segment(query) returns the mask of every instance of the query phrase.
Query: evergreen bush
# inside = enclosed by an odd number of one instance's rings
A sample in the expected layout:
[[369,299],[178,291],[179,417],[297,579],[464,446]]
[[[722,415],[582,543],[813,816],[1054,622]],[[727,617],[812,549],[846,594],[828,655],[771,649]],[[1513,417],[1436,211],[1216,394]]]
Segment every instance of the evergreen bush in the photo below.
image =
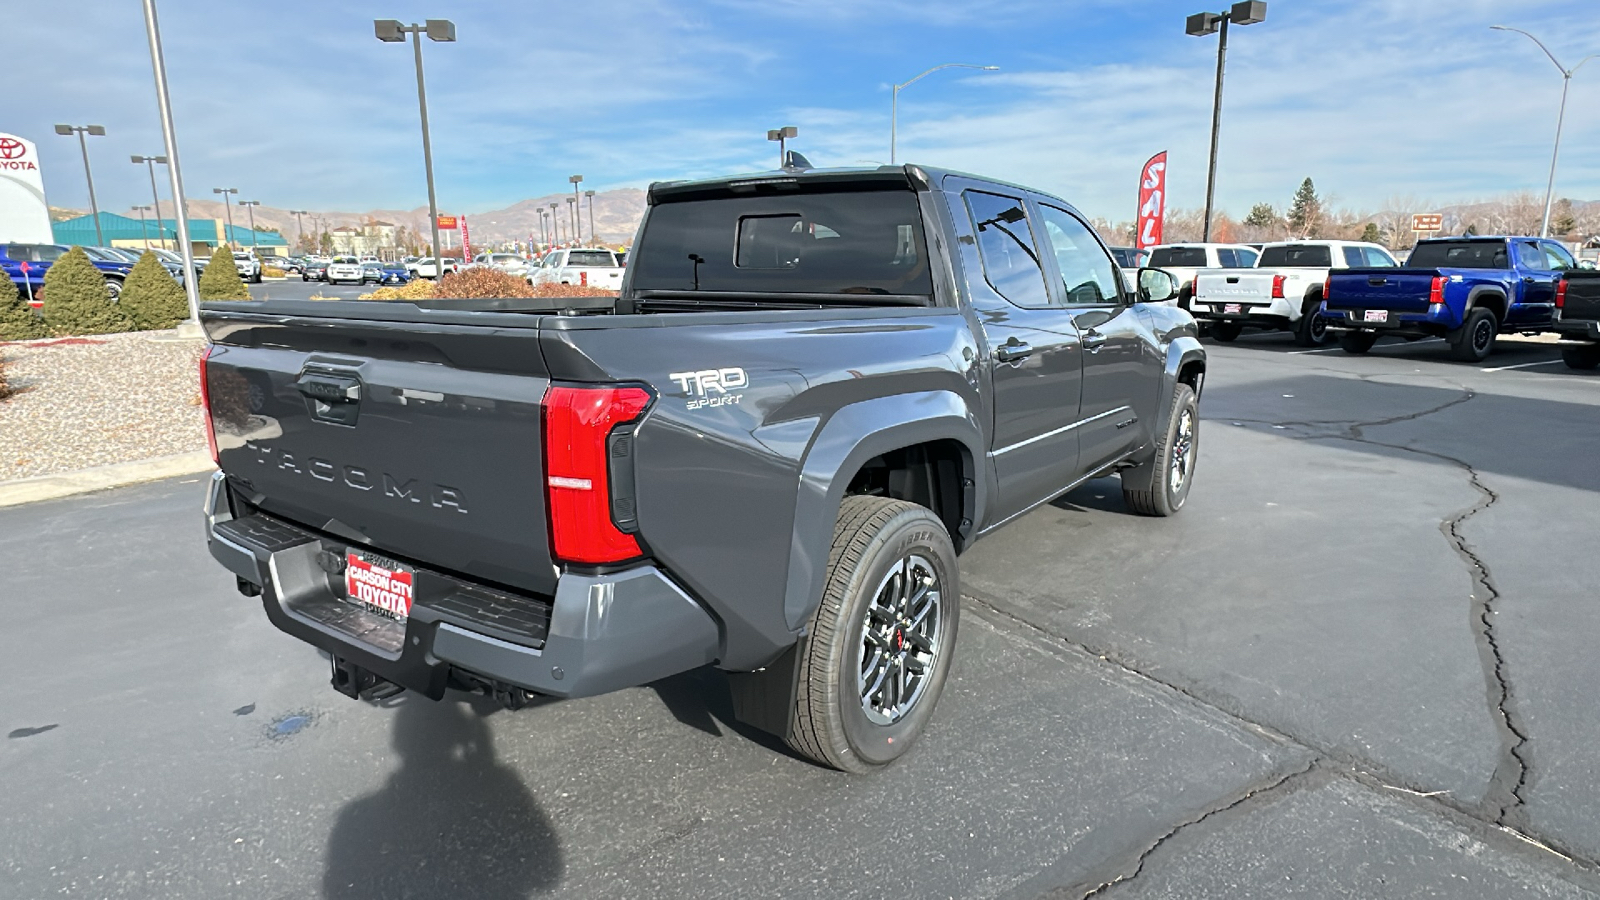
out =
[[5,272],[0,272],[0,341],[24,340],[47,336],[48,332],[44,323]]
[[138,330],[157,330],[173,328],[188,316],[188,304],[184,290],[170,274],[153,253],[145,252],[125,280],[120,300],[121,306]]
[[113,304],[104,278],[81,247],[73,247],[69,252],[55,261],[45,274],[45,297],[42,308],[44,321],[51,332],[60,335],[81,335],[126,332],[133,328],[132,322],[119,305]]
[[249,300],[250,296],[239,274],[229,246],[225,243],[219,245],[211,257],[199,279],[198,287],[200,299],[206,301],[229,300]]

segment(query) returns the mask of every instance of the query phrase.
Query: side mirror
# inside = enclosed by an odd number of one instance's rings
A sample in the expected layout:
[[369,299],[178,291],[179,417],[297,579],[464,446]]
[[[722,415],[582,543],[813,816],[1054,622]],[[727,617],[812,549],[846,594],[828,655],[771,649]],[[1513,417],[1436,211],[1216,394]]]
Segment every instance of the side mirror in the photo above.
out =
[[1138,270],[1136,302],[1149,303],[1161,303],[1169,301],[1178,296],[1179,290],[1177,281],[1173,275],[1164,269],[1143,267]]

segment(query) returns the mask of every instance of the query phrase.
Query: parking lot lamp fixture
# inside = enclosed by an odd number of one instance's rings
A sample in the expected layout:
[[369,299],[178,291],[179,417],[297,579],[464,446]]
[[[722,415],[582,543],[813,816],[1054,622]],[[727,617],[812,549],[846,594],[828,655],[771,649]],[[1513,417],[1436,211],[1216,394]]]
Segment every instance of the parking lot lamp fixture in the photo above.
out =
[[572,221],[573,229],[572,233],[576,238],[581,232],[581,223],[580,218],[581,214],[577,205],[579,194],[579,186],[583,180],[583,175],[571,175],[568,182],[573,185],[574,197],[573,205],[569,205],[569,215],[573,216]]
[[780,146],[779,168],[783,167],[785,161],[786,139],[797,137],[798,133],[797,126],[785,126],[778,129],[768,129],[767,134],[767,140],[778,142]]
[[97,246],[103,246],[104,242],[87,149],[85,135],[104,136],[106,132],[104,127],[97,125],[75,126],[57,123],[55,130],[57,134],[67,136],[78,135],[85,169],[92,216],[95,228]]
[[231,209],[230,196],[238,193],[238,188],[213,188],[213,193],[222,195],[225,206],[227,229],[227,234],[219,243],[231,243],[234,228],[231,218]]
[[252,253],[254,254],[258,249],[258,234],[256,230],[253,215],[253,211],[254,207],[260,205],[260,201],[248,200],[240,200],[237,204],[247,208],[249,215],[249,219],[252,238]]
[[148,234],[146,227],[146,223],[145,212],[152,208],[148,205],[133,206],[133,209],[140,213],[141,233],[143,238],[143,242],[146,250],[150,249]]
[[997,71],[1000,67],[970,64],[954,63],[947,63],[932,67],[904,83],[893,85],[891,108],[891,165],[896,164],[897,122],[897,105],[898,95],[900,91],[933,72],[948,68],[967,68],[988,71]]
[[590,243],[594,244],[596,240],[595,228],[594,224],[593,201],[596,191],[592,190],[586,190],[584,194],[588,202],[588,207],[590,231]]
[[1214,193],[1222,96],[1229,24],[1248,25],[1264,21],[1266,14],[1266,3],[1261,0],[1242,0],[1223,13],[1199,13],[1189,16],[1186,21],[1186,33],[1191,36],[1204,36],[1220,30],[1215,84],[1206,198],[1202,241],[1211,241],[1214,202]]
[[306,210],[290,210],[289,214],[294,216],[297,221],[297,242],[303,244],[304,242],[304,233],[303,222],[301,217],[310,214]]
[[162,216],[154,172],[154,163],[166,164],[168,160],[166,156],[149,156],[131,155],[131,161],[135,164],[146,164],[150,179],[155,215],[157,220],[158,242],[164,243],[161,224]]
[[1500,25],[1492,25],[1491,29],[1520,33],[1532,40],[1556,66],[1563,76],[1563,86],[1554,145],[1548,179],[1540,237],[1548,237],[1553,197],[1553,182],[1556,170],[1563,125],[1565,104],[1572,76],[1587,62],[1600,54],[1593,54],[1579,61],[1579,63],[1570,69],[1565,68],[1539,39],[1522,29]]
[[456,30],[452,21],[443,19],[428,19],[422,24],[404,25],[397,20],[374,20],[376,39],[385,42],[404,42],[406,34],[411,34],[413,45],[428,197],[433,257],[437,262],[442,259],[438,221],[438,210],[433,172],[421,45],[421,37],[425,34],[430,40],[438,42],[455,42]]

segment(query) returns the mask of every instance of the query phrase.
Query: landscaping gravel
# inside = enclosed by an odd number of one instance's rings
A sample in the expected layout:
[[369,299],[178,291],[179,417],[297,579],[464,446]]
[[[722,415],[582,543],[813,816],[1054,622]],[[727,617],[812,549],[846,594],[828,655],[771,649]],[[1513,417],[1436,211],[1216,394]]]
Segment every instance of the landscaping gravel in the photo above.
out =
[[0,344],[7,379],[16,393],[0,402],[0,482],[204,449],[206,445],[203,414],[199,402],[197,362],[204,344],[195,340],[177,340],[172,330]]

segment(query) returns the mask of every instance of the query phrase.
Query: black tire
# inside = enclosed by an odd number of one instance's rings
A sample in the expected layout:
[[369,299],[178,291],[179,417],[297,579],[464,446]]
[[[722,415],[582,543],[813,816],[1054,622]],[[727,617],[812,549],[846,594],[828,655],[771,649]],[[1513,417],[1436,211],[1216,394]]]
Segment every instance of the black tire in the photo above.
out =
[[251,283],[255,283],[258,284],[262,283],[263,277],[262,273],[257,272],[251,279]]
[[1461,328],[1454,330],[1447,335],[1450,346],[1450,358],[1465,362],[1479,362],[1485,359],[1492,353],[1498,329],[1498,322],[1493,311],[1482,307],[1474,307],[1468,311]]
[[301,275],[302,282],[309,282],[311,279],[303,273]]
[[1321,299],[1317,298],[1307,304],[1295,329],[1295,340],[1298,345],[1304,347],[1317,347],[1330,343],[1334,336],[1327,330],[1327,319],[1321,315]]
[[1367,353],[1377,341],[1377,334],[1370,332],[1346,332],[1339,335],[1339,345],[1346,353],[1359,355]]
[[[795,751],[822,765],[853,773],[869,773],[893,762],[911,747],[930,719],[950,668],[959,621],[960,589],[955,549],[943,523],[926,507],[880,497],[845,497],[836,523],[824,593],[800,652],[799,680],[787,741]],[[884,661],[871,667],[886,691],[899,682],[888,681],[895,673],[917,675],[913,665],[925,667],[910,692],[907,709],[869,714],[865,707],[881,698],[863,689],[863,669],[876,658]],[[935,581],[920,597],[933,604],[919,629],[906,627],[917,606],[878,603],[881,597],[911,593],[906,575],[896,576],[906,564]],[[873,609],[897,609],[901,620],[872,617],[880,624],[877,640],[869,642],[868,621]]]
[[1577,370],[1593,370],[1600,366],[1600,344],[1589,344],[1587,345],[1571,345],[1562,347],[1562,358],[1567,367]]
[[1121,474],[1124,501],[1131,511],[1144,516],[1166,517],[1176,514],[1185,503],[1193,482],[1199,447],[1199,419],[1197,397],[1191,385],[1179,383],[1174,390],[1171,413],[1158,441],[1151,461]]
[[122,281],[115,278],[105,278],[111,303],[119,303],[122,290]]
[[1212,320],[1210,330],[1210,335],[1214,340],[1225,343],[1233,342],[1242,334],[1243,325],[1237,321]]

